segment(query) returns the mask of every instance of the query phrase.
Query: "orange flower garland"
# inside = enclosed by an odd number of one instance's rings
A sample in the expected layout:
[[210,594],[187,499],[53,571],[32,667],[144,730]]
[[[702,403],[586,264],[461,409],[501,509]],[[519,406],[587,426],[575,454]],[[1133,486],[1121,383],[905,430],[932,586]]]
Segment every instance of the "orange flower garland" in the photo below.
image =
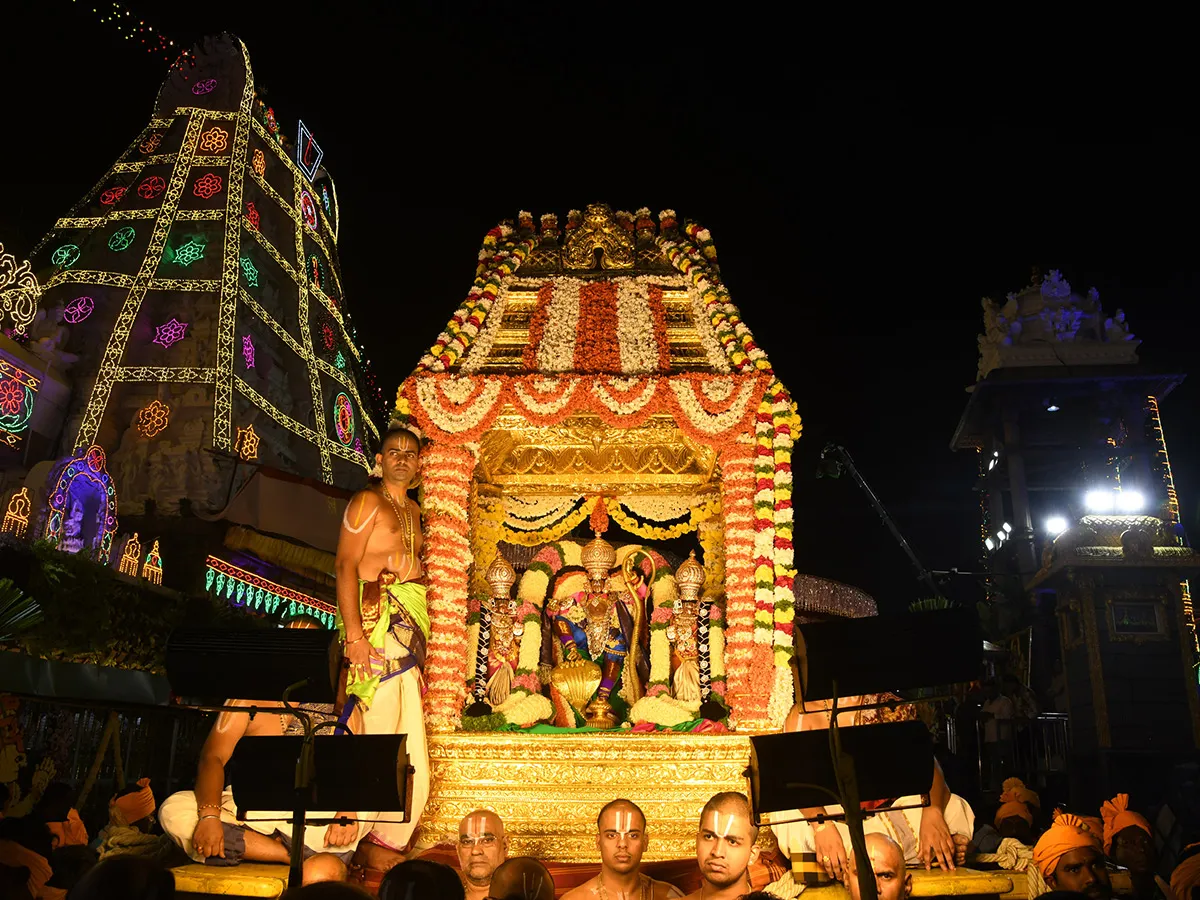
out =
[[432,732],[451,732],[458,726],[465,693],[467,630],[468,580],[472,559],[467,512],[475,460],[473,453],[465,447],[433,444],[421,456],[424,490],[425,538],[424,550],[431,632],[426,661],[425,676],[428,687],[426,702],[427,721]]
[[611,281],[585,283],[580,290],[579,317],[576,334],[573,370],[582,373],[607,373],[620,374],[622,370],[618,331],[616,288]]
[[532,371],[537,371],[537,351],[550,318],[550,302],[553,295],[553,282],[547,282],[539,289],[534,313],[531,319],[528,334],[528,342],[523,352],[523,363],[526,369]]

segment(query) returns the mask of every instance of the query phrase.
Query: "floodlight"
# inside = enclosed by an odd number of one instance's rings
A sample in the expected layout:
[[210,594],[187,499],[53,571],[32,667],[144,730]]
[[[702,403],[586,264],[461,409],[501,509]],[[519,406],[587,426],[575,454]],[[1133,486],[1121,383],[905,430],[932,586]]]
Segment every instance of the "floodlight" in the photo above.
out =
[[1085,496],[1085,505],[1088,511],[1094,513],[1111,513],[1114,508],[1114,492],[1107,490],[1091,490]]
[[990,551],[994,550],[996,545],[991,537],[985,539],[984,543],[987,550]]
[[1138,513],[1145,507],[1145,498],[1141,492],[1134,490],[1123,490],[1116,493],[1116,499],[1115,497],[1117,510],[1122,513]]
[[1059,411],[1060,407],[1054,398],[1050,398],[1044,401],[1044,406],[1046,411],[1051,413]]
[[993,470],[997,464],[997,460],[994,458],[989,461],[987,467],[989,471]]
[[993,453],[993,457],[995,458],[999,458],[1000,454],[1000,450],[994,450]]
[[1055,537],[1065,531],[1069,526],[1066,517],[1056,515],[1048,518],[1045,523],[1045,528],[1048,534]]
[[996,537],[998,542],[1003,543],[1008,536],[1006,532],[1001,530],[996,533]]
[[1012,526],[1007,522],[1003,522],[1002,527],[1003,531],[1007,534],[1011,534],[1012,530]]

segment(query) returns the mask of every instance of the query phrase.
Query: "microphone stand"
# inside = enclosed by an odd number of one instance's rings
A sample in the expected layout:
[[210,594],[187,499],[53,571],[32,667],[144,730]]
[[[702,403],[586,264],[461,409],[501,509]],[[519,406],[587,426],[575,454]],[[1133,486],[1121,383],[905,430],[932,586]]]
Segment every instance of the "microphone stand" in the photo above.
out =
[[830,750],[846,823],[850,836],[857,875],[861,900],[878,900],[877,888],[865,843],[862,812],[860,804],[854,761],[842,748],[838,725],[838,696],[837,681],[833,680],[833,695],[829,734]]

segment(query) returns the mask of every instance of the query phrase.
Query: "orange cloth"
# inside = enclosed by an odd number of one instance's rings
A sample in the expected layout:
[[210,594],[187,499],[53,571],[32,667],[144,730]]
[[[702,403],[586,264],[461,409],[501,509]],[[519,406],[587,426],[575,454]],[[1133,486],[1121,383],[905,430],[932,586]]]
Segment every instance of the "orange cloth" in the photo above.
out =
[[995,825],[998,829],[1002,821],[1008,818],[1016,816],[1025,819],[1031,826],[1033,823],[1033,816],[1027,804],[1023,802],[1015,800],[1010,800],[1002,804],[997,811],[994,821]]
[[89,841],[87,830],[76,809],[72,808],[69,812],[68,817],[65,821],[46,823],[52,835],[52,848],[79,845],[86,845]]
[[0,839],[0,864],[18,868],[24,866],[31,872],[27,882],[27,888],[31,896],[37,900],[57,900],[66,896],[65,889],[47,887],[46,883],[53,873],[49,861],[44,857],[13,841]]
[[150,778],[142,778],[137,781],[137,785],[141,787],[140,791],[129,793],[113,799],[110,803],[110,816],[112,807],[116,807],[125,819],[125,824],[130,825],[148,816],[156,810],[155,798],[150,788]]
[[[1176,900],[1191,900],[1191,892],[1194,887],[1200,887],[1200,853],[1196,853],[1180,862],[1172,873],[1170,880],[1170,888]],[[1200,844],[1191,844],[1183,849],[1186,851],[1200,846]]]
[[1045,879],[1052,875],[1061,857],[1067,853],[1079,848],[1090,847],[1101,850],[1100,834],[1089,831],[1080,817],[1060,812],[1056,817],[1051,827],[1038,841],[1033,850],[1033,861]]
[[1128,809],[1129,801],[1129,794],[1120,793],[1102,805],[1101,814],[1103,821],[1103,846],[1106,854],[1110,852],[1114,836],[1127,827],[1137,826],[1153,837],[1153,831],[1147,819],[1141,815]]
[[[1103,837],[1103,823],[1101,818],[1077,815],[1072,816],[1080,823],[1082,828],[1094,835],[1097,843],[1102,845]],[[1067,815],[1062,809],[1056,809],[1053,815],[1053,820],[1057,821],[1060,816]]]
[[1040,797],[1036,792],[1028,788],[1021,779],[1013,777],[1005,780],[1002,785],[1001,801],[1016,800],[1040,809]]

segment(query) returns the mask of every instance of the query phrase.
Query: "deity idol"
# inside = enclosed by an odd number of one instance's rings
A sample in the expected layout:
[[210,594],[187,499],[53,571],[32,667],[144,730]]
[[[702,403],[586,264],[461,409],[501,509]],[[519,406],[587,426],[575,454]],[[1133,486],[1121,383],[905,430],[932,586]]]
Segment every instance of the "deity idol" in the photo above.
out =
[[689,558],[676,571],[676,580],[679,592],[666,633],[671,649],[672,694],[678,700],[691,703],[701,701],[699,624],[700,618],[700,592],[704,585],[706,574],[703,567],[695,558],[695,551],[691,551]]
[[[555,691],[594,728],[614,728],[623,720],[624,714],[613,707],[616,699],[619,707],[630,706],[641,697],[648,670],[642,639],[646,600],[657,567],[645,551],[631,552],[617,574],[610,574],[616,563],[616,551],[596,530],[594,540],[585,545],[580,557],[588,578],[588,589],[552,599],[546,608],[553,636],[553,657],[556,664],[550,677]],[[633,564],[638,554],[650,559],[650,578]],[[559,724],[573,725],[559,703]]]

